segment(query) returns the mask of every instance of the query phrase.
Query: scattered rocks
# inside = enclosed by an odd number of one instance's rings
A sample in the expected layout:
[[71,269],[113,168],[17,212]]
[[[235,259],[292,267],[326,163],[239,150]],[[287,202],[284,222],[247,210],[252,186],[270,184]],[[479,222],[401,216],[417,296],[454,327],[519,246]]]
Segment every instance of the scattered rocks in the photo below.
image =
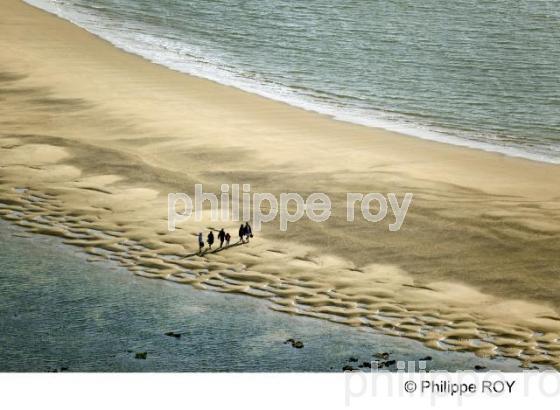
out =
[[384,360],[388,360],[390,355],[390,353],[386,352],[382,352],[384,353],[377,353],[373,355],[376,357]]
[[54,373],[62,372],[70,370],[69,369],[69,368],[65,366],[58,368],[50,368],[50,366],[47,370],[47,372]]
[[539,366],[535,365],[528,361],[523,361],[521,365],[519,367],[526,370],[539,370]]
[[167,332],[166,331],[165,336],[173,337],[178,339],[181,338],[181,333],[177,333],[172,331],[171,332]]
[[350,362],[357,362],[358,360],[358,358],[352,357],[351,357],[347,360]]
[[363,362],[361,366],[364,368],[370,368],[372,367],[371,362]]
[[300,349],[304,347],[304,346],[303,342],[290,338],[285,341],[284,344],[291,343],[292,347],[295,348]]
[[486,368],[485,366],[479,365],[475,365],[474,369],[478,371],[483,370],[487,369]]
[[342,368],[343,372],[348,372],[355,371],[358,370],[353,367],[354,366],[347,365],[346,365]]
[[137,352],[135,355],[135,359],[137,359],[146,360],[147,356],[147,352]]
[[535,365],[531,366],[519,366],[522,368],[526,370],[539,370],[539,367]]
[[396,364],[396,360],[388,360],[386,361],[381,361],[383,362],[377,361],[375,361],[376,366],[379,370],[380,369],[392,366]]
[[421,361],[431,361],[432,359],[432,357],[431,356],[427,356],[418,360]]

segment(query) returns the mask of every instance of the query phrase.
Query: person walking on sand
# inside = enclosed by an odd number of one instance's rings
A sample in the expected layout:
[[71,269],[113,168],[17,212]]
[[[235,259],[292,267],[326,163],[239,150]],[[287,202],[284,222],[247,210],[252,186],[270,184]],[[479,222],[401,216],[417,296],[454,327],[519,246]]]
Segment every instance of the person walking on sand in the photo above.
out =
[[199,253],[200,254],[202,254],[202,251],[204,247],[204,243],[202,234],[200,231],[198,234]]
[[218,236],[218,238],[220,242],[220,248],[222,248],[224,243],[226,234],[223,228],[219,231]]
[[228,231],[225,235],[226,247],[229,247],[230,245],[231,236]]
[[208,235],[207,240],[209,247],[209,249],[212,249],[212,246],[214,242],[214,235],[212,231],[210,231],[210,233]]
[[245,226],[242,224],[241,223],[239,230],[239,235],[240,241],[241,243],[245,243],[244,237],[245,235]]
[[251,238],[253,237],[251,225],[250,227],[249,222],[246,222],[244,229],[246,237],[247,237],[247,242],[249,242],[249,238]]

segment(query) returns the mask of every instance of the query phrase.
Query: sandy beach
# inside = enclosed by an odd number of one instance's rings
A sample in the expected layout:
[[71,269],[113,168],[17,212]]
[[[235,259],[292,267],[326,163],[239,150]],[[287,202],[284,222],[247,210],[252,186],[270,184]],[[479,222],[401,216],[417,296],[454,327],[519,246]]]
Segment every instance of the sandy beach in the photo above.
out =
[[[369,326],[387,333],[419,340],[434,349],[471,351],[485,357],[496,355],[519,358],[525,367],[535,363],[560,367],[560,251],[559,166],[413,138],[388,131],[349,124],[216,83],[176,72],[121,50],[70,23],[16,0],[5,0],[0,21],[0,216],[34,232],[60,236],[97,258],[113,258],[138,275],[175,281],[201,288],[268,298],[271,309],[322,318],[354,326]],[[333,201],[333,217],[321,224],[302,220],[281,233],[277,223],[268,223],[250,244],[197,257],[196,233],[217,226],[207,221],[182,223],[174,233],[167,230],[167,195],[172,192],[192,193],[196,183],[203,183],[206,192],[218,192],[221,184],[250,184],[253,192],[327,193]],[[376,225],[361,219],[346,222],[346,192],[414,193],[414,200],[401,231],[389,232],[387,220]],[[238,224],[234,220],[225,227],[235,234]]]

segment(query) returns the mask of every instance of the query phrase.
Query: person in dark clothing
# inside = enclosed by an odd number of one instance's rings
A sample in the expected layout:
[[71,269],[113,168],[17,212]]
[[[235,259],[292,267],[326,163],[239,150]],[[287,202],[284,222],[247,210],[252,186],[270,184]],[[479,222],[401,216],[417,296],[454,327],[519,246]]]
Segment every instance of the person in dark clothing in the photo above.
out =
[[220,242],[220,248],[222,248],[224,243],[226,234],[223,228],[219,231],[218,235],[218,239]]
[[239,234],[240,242],[245,243],[244,237],[245,235],[245,226],[242,224],[241,223],[239,230]]
[[202,254],[202,251],[204,247],[204,243],[202,233],[199,233],[198,235],[199,253]]
[[252,229],[248,222],[247,221],[244,228],[245,234],[245,235],[247,238],[247,242],[249,242],[249,238],[253,238]]
[[207,240],[209,247],[209,249],[211,249],[214,242],[214,235],[212,231],[210,231],[210,233],[208,235]]
[[231,238],[231,235],[228,233],[225,234],[226,247],[229,247]]

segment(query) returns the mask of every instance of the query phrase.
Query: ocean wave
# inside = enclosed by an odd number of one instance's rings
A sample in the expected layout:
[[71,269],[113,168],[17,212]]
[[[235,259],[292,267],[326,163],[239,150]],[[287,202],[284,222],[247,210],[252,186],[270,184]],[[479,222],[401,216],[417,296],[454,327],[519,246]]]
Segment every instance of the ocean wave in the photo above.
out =
[[[373,107],[367,97],[360,97],[359,93],[347,92],[340,89],[321,89],[304,84],[292,84],[290,79],[276,73],[276,79],[272,80],[252,67],[234,62],[218,53],[209,51],[203,46],[190,44],[182,38],[175,38],[159,26],[142,21],[115,21],[102,14],[108,8],[100,5],[85,5],[57,0],[25,0],[30,4],[55,14],[110,42],[122,50],[139,55],[150,61],[187,74],[203,78],[288,104],[296,107],[326,115],[334,119],[370,127],[380,128],[420,138],[549,163],[560,163],[560,152],[557,142],[526,136],[521,142],[519,136],[509,136],[507,129],[493,132],[483,132],[465,123],[462,128],[457,127],[453,129],[436,123],[428,105],[422,109],[393,109],[389,107]],[[484,101],[466,101],[461,97],[455,97],[464,104],[484,112],[486,107]],[[412,97],[396,93],[383,96],[387,100],[396,101],[400,99],[410,101]],[[447,97],[450,107],[446,115],[450,117],[459,115],[453,107],[453,98]],[[305,69],[291,71],[292,75],[305,74]],[[119,10],[112,10],[113,14],[119,15]],[[548,128],[553,133],[554,125]],[[458,59],[457,68],[462,65]],[[413,97],[418,99],[421,105],[421,97]]]

